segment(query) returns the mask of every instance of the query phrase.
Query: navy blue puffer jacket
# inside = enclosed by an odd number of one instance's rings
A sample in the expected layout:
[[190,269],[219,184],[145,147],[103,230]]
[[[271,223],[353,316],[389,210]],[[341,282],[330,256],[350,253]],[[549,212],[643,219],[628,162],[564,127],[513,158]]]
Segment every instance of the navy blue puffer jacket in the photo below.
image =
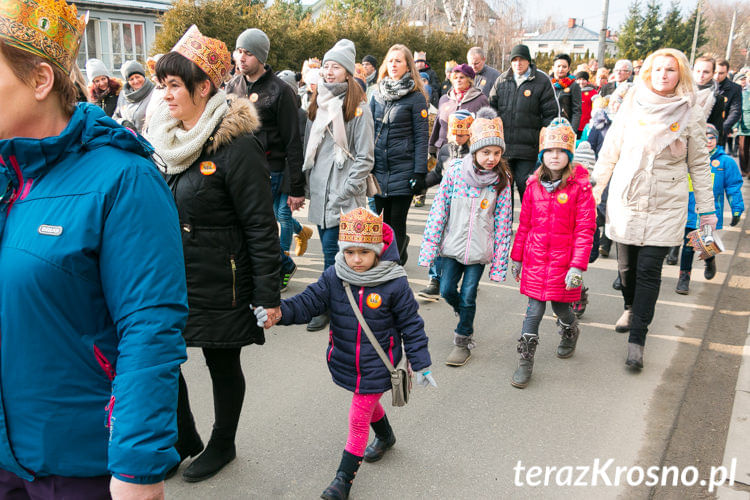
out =
[[427,174],[427,166],[429,131],[427,104],[423,94],[417,91],[408,94],[395,101],[386,101],[377,90],[369,102],[374,121],[375,145],[375,161],[373,171],[381,187],[383,197],[413,194],[408,182],[414,173]]
[[[341,281],[337,276],[334,266],[329,266],[316,283],[309,285],[302,293],[281,302],[282,317],[280,323],[284,325],[308,323],[312,318],[330,308],[331,323],[326,358],[334,382],[345,389],[362,394],[382,393],[391,389],[390,375],[359,324],[348,300]],[[424,323],[418,312],[418,306],[406,277],[401,277],[374,287],[352,286],[352,292],[368,325],[395,366],[400,361],[402,354],[402,344],[414,371],[420,371],[432,365],[428,349],[428,339],[424,331]],[[399,262],[397,246],[391,244],[393,238],[392,234],[384,238],[388,245],[380,259]]]

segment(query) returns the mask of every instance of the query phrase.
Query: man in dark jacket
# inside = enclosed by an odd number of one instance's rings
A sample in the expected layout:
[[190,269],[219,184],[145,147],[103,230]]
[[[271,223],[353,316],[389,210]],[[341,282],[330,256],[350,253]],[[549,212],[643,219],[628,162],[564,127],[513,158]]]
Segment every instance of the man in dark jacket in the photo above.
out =
[[726,140],[735,124],[739,121],[741,113],[742,97],[742,88],[728,78],[729,62],[723,59],[717,62],[714,78],[718,85],[717,94],[724,102],[724,118],[722,135],[719,145],[725,146]]
[[475,73],[474,86],[478,88],[488,97],[493,86],[496,81],[500,76],[500,72],[496,69],[486,64],[486,55],[481,47],[476,46],[469,49],[467,56],[467,62],[473,69]]
[[304,206],[305,180],[302,172],[303,154],[297,112],[297,97],[294,92],[286,83],[276,76],[270,66],[266,64],[270,42],[264,31],[254,28],[246,30],[237,38],[235,56],[238,73],[226,86],[226,92],[248,99],[255,105],[261,120],[261,128],[256,134],[264,148],[270,168],[275,214],[281,230],[281,248],[283,261],[280,281],[283,292],[297,267],[288,254],[293,232],[292,212]]
[[632,61],[625,59],[621,59],[616,62],[613,72],[614,74],[615,80],[604,85],[602,87],[599,93],[602,97],[612,94],[621,83],[625,82],[632,81],[633,68]]
[[723,142],[724,103],[724,99],[717,95],[718,89],[718,84],[712,79],[716,70],[716,62],[714,58],[705,55],[698,58],[695,62],[693,68],[693,74],[698,88],[697,97],[697,104],[703,108],[707,122],[715,127],[721,135],[719,139],[719,143]]
[[558,108],[552,84],[546,74],[540,71],[532,64],[529,49],[524,45],[516,45],[511,52],[511,69],[499,77],[495,83],[490,94],[490,106],[496,110],[503,121],[506,146],[504,156],[509,162],[520,197],[523,197],[527,179],[534,170],[539,152],[539,135],[541,128],[547,126],[558,113]]

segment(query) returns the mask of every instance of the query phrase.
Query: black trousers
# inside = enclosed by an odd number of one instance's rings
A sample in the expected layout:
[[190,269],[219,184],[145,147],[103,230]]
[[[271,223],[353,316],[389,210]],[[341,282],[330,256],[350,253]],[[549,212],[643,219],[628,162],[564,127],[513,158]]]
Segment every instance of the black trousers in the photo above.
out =
[[402,266],[406,263],[407,257],[406,249],[408,244],[407,239],[407,218],[409,209],[411,205],[412,195],[399,195],[386,197],[374,196],[375,204],[378,213],[383,212],[384,222],[388,224],[393,229]]
[[[211,439],[216,445],[229,446],[234,443],[237,427],[241,412],[245,391],[245,382],[240,361],[241,348],[202,348],[212,382],[215,419]],[[197,434],[193,417],[190,407],[187,390],[187,386],[182,374],[180,372],[177,415],[178,425],[178,443],[186,441]]]
[[518,191],[521,201],[526,187],[526,182],[529,176],[532,175],[536,167],[536,160],[518,159],[509,159],[508,161],[514,180],[515,187]]
[[618,269],[622,283],[622,293],[626,309],[632,309],[632,315],[629,342],[644,345],[649,325],[653,318],[660,287],[663,262],[670,247],[644,246],[639,246],[616,243],[617,253]]

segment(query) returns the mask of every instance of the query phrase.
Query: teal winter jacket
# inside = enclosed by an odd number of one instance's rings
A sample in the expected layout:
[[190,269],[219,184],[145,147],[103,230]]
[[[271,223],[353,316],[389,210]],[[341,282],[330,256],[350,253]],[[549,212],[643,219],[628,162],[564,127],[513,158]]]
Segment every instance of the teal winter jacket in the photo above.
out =
[[[733,216],[741,215],[744,211],[744,203],[742,193],[743,179],[737,163],[728,155],[721,146],[717,146],[711,155],[710,159],[714,198],[718,221],[715,229],[723,229],[724,199],[726,195]],[[688,215],[686,227],[692,229],[698,229],[698,215],[695,208],[695,197],[693,191],[692,182],[690,182],[689,189]]]
[[177,214],[170,191],[150,158],[150,146],[90,104],[79,104],[61,135],[42,139],[15,138],[0,141],[0,193],[5,193],[0,209],[0,467],[26,480],[52,475],[87,477],[111,474],[127,482],[148,484],[160,481],[179,458],[175,449],[178,367],[187,357],[181,333],[187,317],[187,299],[181,239]]

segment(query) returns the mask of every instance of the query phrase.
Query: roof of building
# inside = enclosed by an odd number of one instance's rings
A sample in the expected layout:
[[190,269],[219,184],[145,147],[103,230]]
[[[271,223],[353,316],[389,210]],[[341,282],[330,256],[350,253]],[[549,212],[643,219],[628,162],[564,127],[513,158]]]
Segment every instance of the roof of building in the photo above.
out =
[[163,12],[169,10],[172,6],[172,0],[81,0],[73,2],[79,6],[79,10],[83,10],[80,6],[93,6],[101,8],[127,9],[160,11]]
[[[567,27],[562,27],[524,39],[528,41],[561,41],[565,40],[570,41],[598,41],[600,35],[596,32],[577,24],[571,28]],[[613,42],[615,41],[608,37],[607,42]]]

